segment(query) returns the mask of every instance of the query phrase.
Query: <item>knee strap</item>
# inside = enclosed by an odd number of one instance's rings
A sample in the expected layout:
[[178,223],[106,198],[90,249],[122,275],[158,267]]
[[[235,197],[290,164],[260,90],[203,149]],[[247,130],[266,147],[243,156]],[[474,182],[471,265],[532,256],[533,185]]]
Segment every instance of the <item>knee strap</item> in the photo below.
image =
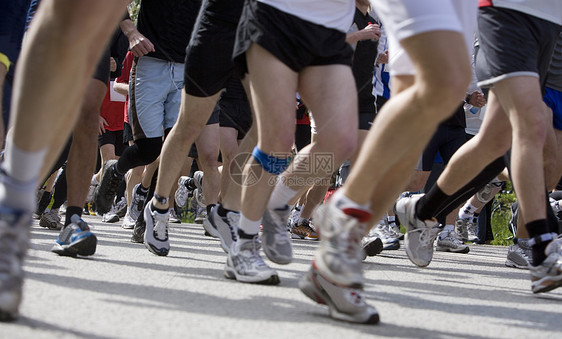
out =
[[278,175],[285,171],[288,166],[290,162],[289,158],[280,158],[267,154],[263,152],[256,146],[253,150],[252,155],[256,160],[262,167],[266,171],[271,174]]

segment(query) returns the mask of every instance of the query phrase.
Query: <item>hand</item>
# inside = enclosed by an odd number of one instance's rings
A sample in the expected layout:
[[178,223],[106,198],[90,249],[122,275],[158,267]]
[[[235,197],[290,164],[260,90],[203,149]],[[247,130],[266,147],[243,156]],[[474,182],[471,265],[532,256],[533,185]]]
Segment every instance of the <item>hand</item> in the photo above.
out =
[[106,132],[105,127],[106,126],[108,126],[108,124],[105,119],[101,116],[99,116],[98,134],[99,135],[101,135]]
[[139,57],[155,51],[154,46],[152,42],[137,31],[132,34],[129,38],[129,46],[135,57]]
[[378,55],[377,58],[376,63],[379,64],[386,64],[388,63],[389,53],[388,55],[388,50],[386,50]]
[[379,40],[381,35],[381,31],[379,25],[377,24],[369,24],[362,30],[360,31],[364,34],[363,35],[362,41],[363,40],[371,39],[377,41]]
[[110,57],[110,70],[111,72],[115,72],[117,69],[117,64],[114,58],[112,57]]
[[484,107],[482,106],[486,105],[486,100],[483,93],[478,91],[474,91],[470,96],[468,103],[473,106],[479,108]]

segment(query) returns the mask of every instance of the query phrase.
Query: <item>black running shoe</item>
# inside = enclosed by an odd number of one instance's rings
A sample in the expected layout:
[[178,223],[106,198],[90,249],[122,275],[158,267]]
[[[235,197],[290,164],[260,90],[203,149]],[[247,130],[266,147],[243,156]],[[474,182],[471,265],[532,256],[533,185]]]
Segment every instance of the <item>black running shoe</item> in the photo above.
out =
[[108,160],[104,166],[103,175],[100,183],[96,189],[94,195],[94,201],[96,205],[98,213],[103,214],[109,212],[112,206],[116,195],[116,191],[120,183],[123,179],[123,176],[117,173],[116,168],[117,160]]

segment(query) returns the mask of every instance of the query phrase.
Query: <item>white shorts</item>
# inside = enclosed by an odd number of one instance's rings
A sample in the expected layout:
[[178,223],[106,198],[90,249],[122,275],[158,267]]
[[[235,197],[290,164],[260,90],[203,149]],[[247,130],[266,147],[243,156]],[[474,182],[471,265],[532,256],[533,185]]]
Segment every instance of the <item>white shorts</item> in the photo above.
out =
[[391,75],[415,75],[415,69],[410,59],[401,46],[400,41],[415,35],[431,31],[450,31],[459,32],[464,35],[468,51],[472,50],[476,20],[478,0],[373,0],[374,9],[383,23],[383,28],[388,36],[389,44],[389,63]]

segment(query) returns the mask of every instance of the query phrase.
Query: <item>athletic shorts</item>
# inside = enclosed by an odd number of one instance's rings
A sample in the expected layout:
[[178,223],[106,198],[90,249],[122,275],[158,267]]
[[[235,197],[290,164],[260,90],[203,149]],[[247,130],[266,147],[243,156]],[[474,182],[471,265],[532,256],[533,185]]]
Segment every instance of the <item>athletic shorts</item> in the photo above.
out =
[[338,64],[351,66],[353,50],[345,40],[346,34],[340,31],[315,24],[279,10],[273,7],[257,1],[246,1],[244,7],[238,28],[234,56],[237,70],[243,73],[247,72],[247,66],[245,60],[245,53],[252,43],[256,43],[265,49],[294,71],[299,73],[304,67]]
[[115,149],[115,155],[120,156],[125,148],[125,144],[123,142],[123,130],[114,131],[110,131],[106,130],[106,132],[101,135],[98,135],[98,147],[102,148],[101,147],[108,144],[114,145]]
[[213,110],[213,111],[206,124],[207,125],[218,124],[220,120],[220,110],[217,104]]
[[181,98],[181,91],[183,86],[184,64],[166,61],[159,59],[145,56],[139,58],[135,58],[136,64],[136,69],[131,72],[131,80],[130,84],[131,98],[129,108],[130,123],[132,127],[134,140],[146,138],[152,138],[163,137],[163,130],[172,128],[176,121],[179,113]]
[[547,87],[543,99],[547,106],[552,109],[553,115],[553,127],[558,130],[562,130],[562,92]]
[[447,164],[452,155],[467,141],[464,127],[458,126],[440,125],[430,141],[419,159],[416,170],[425,171],[431,171],[437,155],[438,153],[441,157],[444,164]]
[[374,6],[381,20],[388,37],[389,45],[389,66],[391,75],[414,75],[415,71],[412,61],[400,45],[400,41],[419,34],[432,31],[451,31],[463,33],[469,54],[474,38],[473,34],[476,23],[477,6],[478,1],[472,0],[374,0]]
[[249,102],[244,100],[236,100],[225,98],[221,98],[218,103],[217,106],[219,110],[220,127],[227,127],[236,129],[238,133],[237,139],[243,139],[246,134],[252,126],[252,117]]
[[243,0],[206,0],[203,4],[194,28],[192,36],[186,50],[186,58],[184,80],[186,94],[198,97],[209,97],[219,92],[225,87],[233,72],[232,54],[237,26],[243,8]]
[[476,73],[478,80],[478,86],[482,88],[490,88],[495,83],[505,79],[517,76],[530,76],[539,78],[543,92],[547,73],[554,47],[559,35],[560,26],[548,21],[513,10],[493,7],[482,7],[479,12],[478,20],[479,30],[479,41],[480,47],[476,56]]
[[134,140],[133,137],[132,128],[130,124],[126,122],[124,122],[123,137],[123,143],[126,145],[130,144],[129,143],[129,141],[133,141]]

